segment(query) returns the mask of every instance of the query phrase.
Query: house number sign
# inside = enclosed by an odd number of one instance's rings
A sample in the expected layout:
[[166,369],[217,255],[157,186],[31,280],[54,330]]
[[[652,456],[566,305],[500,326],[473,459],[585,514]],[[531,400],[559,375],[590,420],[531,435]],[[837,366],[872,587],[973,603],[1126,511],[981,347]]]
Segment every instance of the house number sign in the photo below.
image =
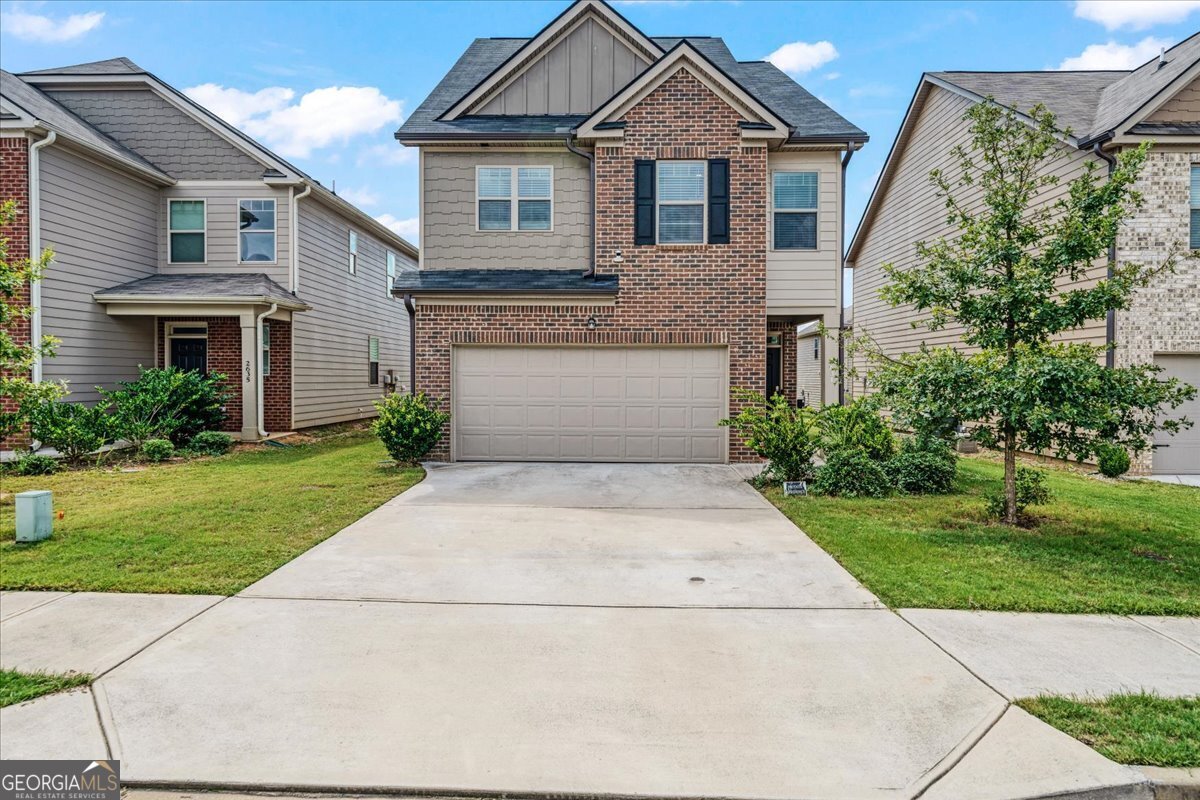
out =
[[247,359],[244,363],[244,380],[248,385],[252,380],[252,363]]

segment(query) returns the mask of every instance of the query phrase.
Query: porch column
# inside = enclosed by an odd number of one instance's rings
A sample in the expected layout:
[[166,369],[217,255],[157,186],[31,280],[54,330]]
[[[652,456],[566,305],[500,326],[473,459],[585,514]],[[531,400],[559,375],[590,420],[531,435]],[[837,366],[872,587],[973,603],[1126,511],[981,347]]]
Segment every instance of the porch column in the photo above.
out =
[[241,334],[241,360],[240,379],[242,383],[242,416],[241,439],[245,441],[258,441],[259,433],[257,381],[257,372],[260,368],[255,313],[251,311],[239,314]]
[[822,316],[822,322],[828,333],[821,341],[820,347],[823,366],[823,384],[824,404],[829,405],[836,405],[838,401],[838,378],[835,364],[838,352],[838,326],[840,321],[838,313],[834,312]]

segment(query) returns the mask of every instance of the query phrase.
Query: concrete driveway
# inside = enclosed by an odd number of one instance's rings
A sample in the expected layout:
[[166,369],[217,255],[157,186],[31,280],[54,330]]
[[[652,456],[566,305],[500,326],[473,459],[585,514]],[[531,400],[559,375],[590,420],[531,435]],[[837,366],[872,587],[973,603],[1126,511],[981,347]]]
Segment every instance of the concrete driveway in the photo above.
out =
[[[1039,796],[1034,793],[1135,786],[1141,778],[1021,713],[863,588],[727,467],[532,464],[436,466],[422,483],[243,592],[212,607],[125,662],[94,684],[95,701],[106,739],[127,781],[162,785],[295,790],[386,790],[411,793],[766,798],[870,798]],[[28,724],[39,700],[4,718]],[[947,772],[951,794],[936,790]]]

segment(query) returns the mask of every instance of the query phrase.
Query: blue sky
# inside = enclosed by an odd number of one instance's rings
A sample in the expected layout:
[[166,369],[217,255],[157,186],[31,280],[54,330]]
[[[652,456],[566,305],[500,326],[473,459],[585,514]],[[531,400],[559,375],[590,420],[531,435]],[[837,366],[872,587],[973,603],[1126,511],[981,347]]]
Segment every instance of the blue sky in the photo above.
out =
[[[0,3],[0,63],[12,72],[125,56],[193,96],[261,140],[411,239],[416,239],[417,185],[415,154],[400,147],[391,136],[403,117],[419,104],[475,36],[531,36],[559,12],[566,2],[95,2],[91,0]],[[922,71],[957,69],[1129,68],[1143,62],[1200,28],[1200,0],[1080,2],[707,2],[680,0],[642,0],[614,5],[648,35],[720,35],[738,59],[768,58],[872,136],[869,146],[854,158],[848,180],[848,224],[853,231]]]

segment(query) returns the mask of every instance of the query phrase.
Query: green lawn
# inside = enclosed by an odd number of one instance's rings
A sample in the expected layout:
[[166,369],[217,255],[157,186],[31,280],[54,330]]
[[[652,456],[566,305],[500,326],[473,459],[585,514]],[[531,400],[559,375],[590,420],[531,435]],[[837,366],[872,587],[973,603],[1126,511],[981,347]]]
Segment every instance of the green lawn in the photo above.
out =
[[16,704],[48,694],[90,684],[92,677],[85,675],[61,675],[38,673],[25,673],[9,670],[0,670],[0,707]]
[[48,477],[2,476],[6,494],[43,487],[54,491],[54,508],[66,517],[55,521],[53,538],[37,544],[15,544],[14,510],[10,496],[0,508],[0,588],[232,594],[284,564],[369,511],[420,481],[424,471],[380,464],[387,456],[379,442],[361,433],[334,437],[292,448],[265,448],[238,452],[224,457],[148,468],[141,472],[123,473],[116,469],[67,472]]
[[1115,695],[1101,700],[1046,696],[1018,701],[1018,705],[1044,721],[1092,747],[1108,758],[1118,763],[1166,767],[1200,767],[1200,697],[1170,699],[1144,694]]
[[1193,488],[1149,482],[1105,482],[1063,470],[1050,468],[1049,484],[1057,496],[1053,504],[1032,509],[1042,521],[1033,529],[1011,529],[991,522],[985,515],[983,494],[999,490],[1003,475],[1000,464],[981,458],[962,458],[960,463],[957,493],[949,496],[911,496],[879,500],[784,497],[777,487],[764,492],[768,498],[890,607],[914,607],[1035,611],[1200,615],[1200,492]]

